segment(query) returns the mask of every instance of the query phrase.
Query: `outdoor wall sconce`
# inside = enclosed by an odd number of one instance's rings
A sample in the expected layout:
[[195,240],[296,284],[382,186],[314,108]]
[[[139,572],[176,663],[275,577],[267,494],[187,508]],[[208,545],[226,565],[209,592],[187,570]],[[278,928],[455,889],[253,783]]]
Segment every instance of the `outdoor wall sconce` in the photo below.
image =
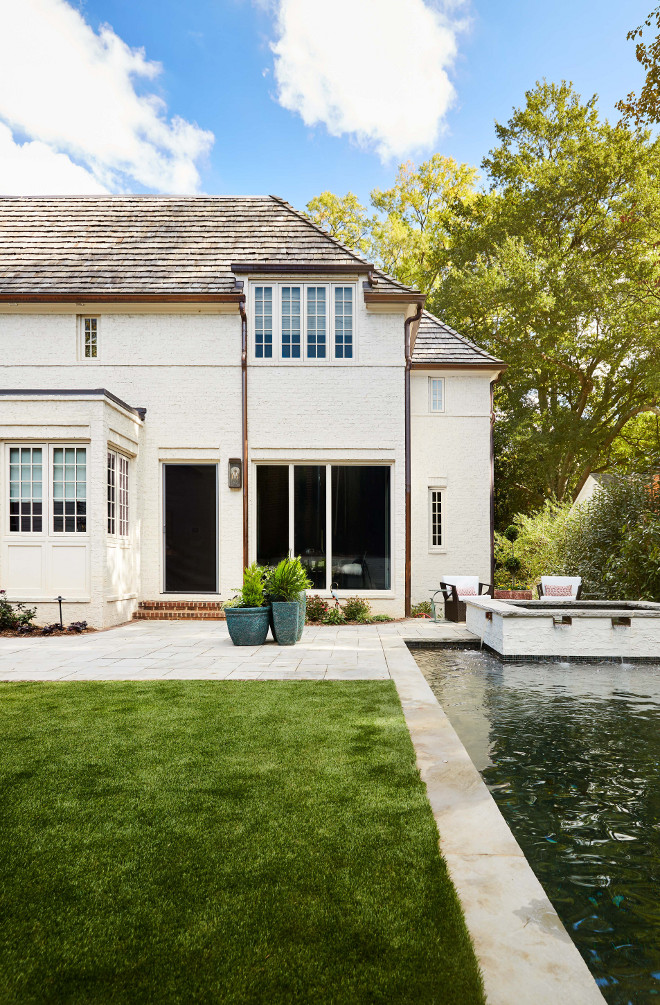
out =
[[242,460],[238,458],[230,458],[228,464],[228,485],[230,489],[242,489]]

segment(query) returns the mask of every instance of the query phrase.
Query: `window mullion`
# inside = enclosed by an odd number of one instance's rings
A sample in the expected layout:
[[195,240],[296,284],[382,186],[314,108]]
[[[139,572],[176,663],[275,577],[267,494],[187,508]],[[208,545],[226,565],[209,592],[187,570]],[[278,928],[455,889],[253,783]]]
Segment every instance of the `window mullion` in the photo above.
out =
[[330,592],[332,585],[332,570],[333,566],[332,547],[332,465],[328,464],[326,467],[326,591]]
[[294,498],[294,465],[289,463],[288,468],[289,478],[288,482],[289,488],[289,554],[291,557],[294,553],[295,539],[294,537],[295,527]]

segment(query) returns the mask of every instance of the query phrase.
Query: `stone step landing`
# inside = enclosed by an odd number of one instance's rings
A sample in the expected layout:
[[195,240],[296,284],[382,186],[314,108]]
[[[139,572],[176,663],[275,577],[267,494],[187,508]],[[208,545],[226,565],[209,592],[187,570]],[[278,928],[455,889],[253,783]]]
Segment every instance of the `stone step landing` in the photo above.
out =
[[139,601],[138,609],[133,615],[133,620],[225,620],[225,616],[222,601]]

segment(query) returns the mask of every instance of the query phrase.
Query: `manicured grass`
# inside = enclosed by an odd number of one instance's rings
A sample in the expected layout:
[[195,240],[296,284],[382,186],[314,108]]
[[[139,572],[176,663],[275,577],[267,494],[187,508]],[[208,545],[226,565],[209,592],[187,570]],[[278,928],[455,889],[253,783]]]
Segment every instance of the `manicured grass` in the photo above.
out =
[[457,900],[438,852],[437,833],[395,691],[391,682],[143,682],[0,685],[0,1002],[79,1003],[155,1002],[443,1003],[476,1005],[484,1001],[479,973]]

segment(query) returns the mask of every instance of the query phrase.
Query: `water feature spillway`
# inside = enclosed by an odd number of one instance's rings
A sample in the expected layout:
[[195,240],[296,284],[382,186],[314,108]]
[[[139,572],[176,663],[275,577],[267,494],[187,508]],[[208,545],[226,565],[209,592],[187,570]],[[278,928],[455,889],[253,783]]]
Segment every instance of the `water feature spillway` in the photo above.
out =
[[485,597],[466,598],[466,627],[482,640],[483,644],[504,659],[562,659],[582,661],[609,659],[628,661],[660,661],[660,604],[644,602],[614,601],[500,601]]

